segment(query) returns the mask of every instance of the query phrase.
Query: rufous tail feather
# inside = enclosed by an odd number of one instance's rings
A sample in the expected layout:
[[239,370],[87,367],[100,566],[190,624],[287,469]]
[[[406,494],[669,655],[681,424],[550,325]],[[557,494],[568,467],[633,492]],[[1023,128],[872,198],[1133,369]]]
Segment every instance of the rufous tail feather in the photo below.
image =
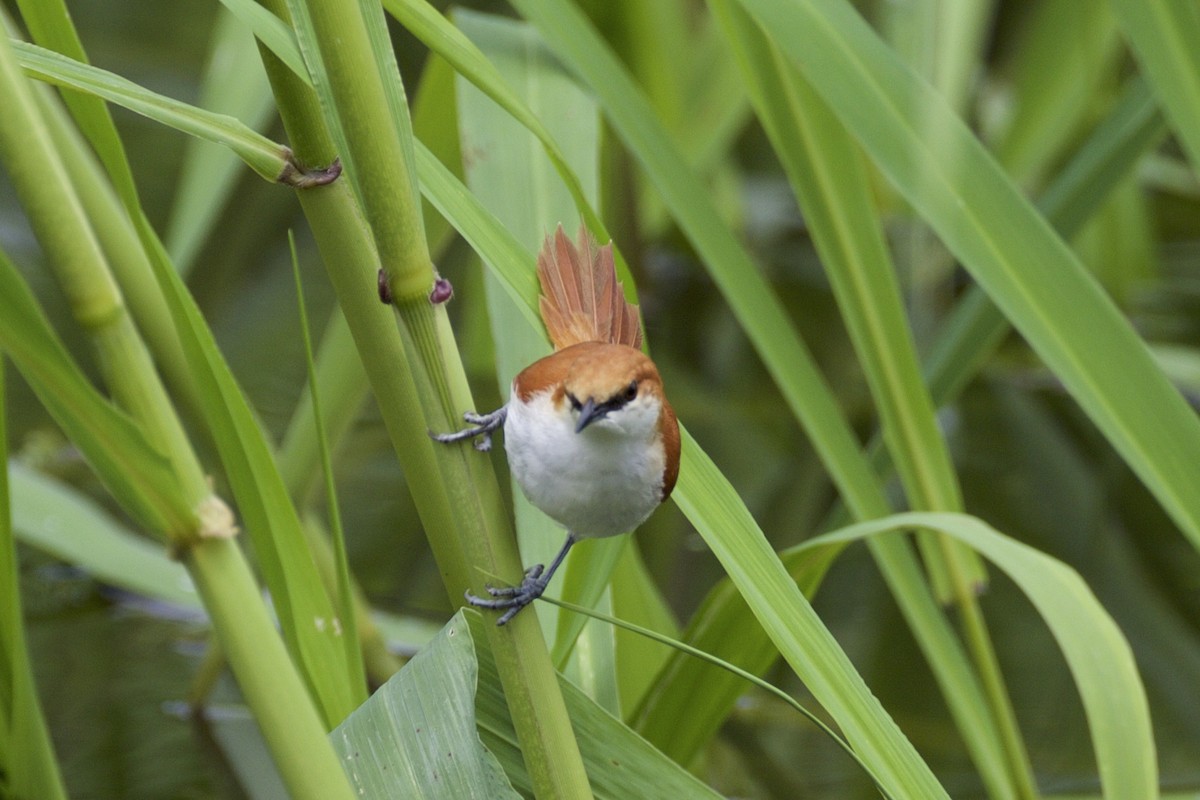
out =
[[623,344],[636,348],[641,348],[642,334],[637,306],[626,301],[621,285],[616,276],[611,244],[598,248],[586,226],[580,226],[577,243],[573,243],[566,235],[560,223],[553,235],[546,237],[537,264],[542,294],[539,301],[540,312],[556,351],[585,341]]

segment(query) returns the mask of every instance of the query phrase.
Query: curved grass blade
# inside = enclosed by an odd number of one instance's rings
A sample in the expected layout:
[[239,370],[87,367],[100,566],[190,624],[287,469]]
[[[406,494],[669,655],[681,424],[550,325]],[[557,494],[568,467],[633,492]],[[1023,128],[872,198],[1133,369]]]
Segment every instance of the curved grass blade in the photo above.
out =
[[[739,6],[714,1],[711,6],[722,23],[745,74],[755,108],[784,167],[835,294],[878,411],[883,436],[902,483],[911,509],[961,511],[961,493],[945,442],[936,424],[933,404],[920,375],[915,346],[901,296],[899,284],[876,213],[860,153],[838,121],[811,88],[790,66]],[[945,542],[922,540],[922,550],[941,602],[973,592],[985,579],[975,556]]]
[[[547,128],[509,87],[496,69],[475,44],[424,0],[384,0],[384,8],[411,33],[450,63],[456,71],[476,86],[510,114],[541,142],[546,154],[575,203],[576,209],[598,240],[604,241],[610,238],[588,199],[582,183],[571,168],[567,157]],[[628,278],[628,268],[618,250],[613,248],[622,279]]]
[[907,513],[856,525],[816,538],[796,549],[813,553],[848,542],[906,530],[933,529],[967,544],[1005,572],[1021,588],[1050,629],[1064,655],[1082,699],[1088,721],[1105,798],[1128,800],[1158,797],[1156,756],[1147,698],[1130,647],[1118,627],[1077,572],[1060,561],[1004,535],[972,516],[940,513]]
[[[103,100],[90,94],[68,91],[61,94],[79,128],[91,143],[119,194],[128,207],[136,206],[137,190],[129,163],[109,110]],[[19,0],[18,4],[24,21],[35,42],[47,49],[84,64],[89,62],[64,0]],[[10,36],[17,36],[10,25],[7,30]]]
[[[194,137],[188,140],[174,192],[163,238],[176,269],[186,277],[205,242],[209,240],[241,174],[241,165],[235,154],[226,148]],[[263,130],[274,117],[274,100],[263,69],[256,42],[239,19],[221,9],[212,36],[197,106],[245,120],[254,131]]]
[[819,703],[830,713],[848,740],[877,777],[884,790],[896,796],[933,797],[947,796],[928,768],[869,690],[789,575],[729,483],[684,430],[677,504],[697,527],[770,638]]
[[311,86],[311,81],[293,30],[267,9],[252,0],[219,0],[222,4],[244,25],[283,63],[300,79]]

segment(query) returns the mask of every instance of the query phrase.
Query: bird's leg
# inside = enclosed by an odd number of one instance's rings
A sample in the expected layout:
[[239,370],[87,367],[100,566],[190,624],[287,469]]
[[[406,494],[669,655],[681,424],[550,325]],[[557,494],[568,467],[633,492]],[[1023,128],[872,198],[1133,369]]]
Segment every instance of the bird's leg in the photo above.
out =
[[565,543],[548,568],[543,571],[543,564],[537,564],[527,570],[520,586],[495,588],[487,584],[486,589],[492,599],[481,598],[473,595],[468,591],[465,596],[469,604],[477,607],[498,610],[504,609],[505,613],[499,618],[496,624],[502,626],[512,619],[519,611],[543,594],[554,574],[564,560],[572,545],[577,541],[573,534],[568,533]]
[[443,443],[452,443],[476,437],[482,437],[473,444],[478,451],[485,452],[491,449],[491,434],[504,425],[507,415],[507,406],[503,406],[495,411],[488,414],[477,414],[473,412],[463,413],[464,420],[473,426],[453,433],[441,434],[430,432],[430,436],[436,441]]

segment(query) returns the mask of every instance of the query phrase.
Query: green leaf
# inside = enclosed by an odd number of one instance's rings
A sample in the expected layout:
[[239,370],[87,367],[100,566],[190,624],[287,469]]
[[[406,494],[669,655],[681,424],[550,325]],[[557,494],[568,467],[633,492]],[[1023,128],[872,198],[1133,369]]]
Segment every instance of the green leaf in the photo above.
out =
[[1105,798],[1128,800],[1157,797],[1157,763],[1147,700],[1134,657],[1122,633],[1077,572],[1060,561],[1004,535],[974,517],[955,514],[909,513],[851,526],[805,543],[799,550],[810,551],[896,531],[927,529],[938,531],[966,543],[1009,575],[1033,604],[1060,646],[1081,696],[1088,721]]
[[[330,735],[335,747],[341,752],[354,785],[367,798],[422,797],[525,797],[532,790],[483,626],[489,624],[477,612],[461,610],[411,662]],[[559,678],[595,797],[599,800],[713,798],[719,795],[646,743],[565,679]]]
[[[98,96],[68,90],[61,94],[78,126],[91,143],[123,201],[129,208],[136,207],[137,190],[126,154],[107,106]],[[88,60],[69,14],[64,0],[22,0],[19,4],[23,19],[35,41],[42,46],[85,65]]]
[[232,117],[203,110],[150,91],[123,78],[28,43],[13,41],[13,46],[20,64],[27,75],[56,85],[69,87],[105,99],[177,130],[230,148],[257,173],[268,181],[278,181],[290,168],[288,148],[262,136]]
[[1096,102],[1098,91],[1114,78],[1121,51],[1114,18],[1103,5],[1083,3],[1043,3],[1034,8],[1019,37],[1012,45],[1013,54],[1007,90],[1011,107],[993,148],[997,159],[1022,186],[1040,186],[1044,181],[1045,173],[1088,120]]
[[478,669],[472,632],[460,610],[422,651],[329,735],[360,798],[397,798],[404,797],[455,800],[462,798],[519,798],[494,756],[482,745],[477,729],[475,698]]
[[[308,393],[313,411],[312,418],[319,446],[331,539],[328,544],[332,548],[336,574],[336,593],[333,605],[341,621],[341,636],[346,660],[347,678],[353,682],[353,692],[360,702],[370,694],[366,682],[366,674],[356,615],[356,598],[349,566],[345,538],[328,437],[321,408],[320,387],[313,352],[308,315],[294,235],[289,231],[289,239],[299,315],[299,319],[305,354]],[[288,488],[280,474],[279,483],[289,495]],[[321,558],[324,554],[314,553],[314,558]]]
[[[1131,79],[1112,109],[1075,153],[1039,199],[1038,206],[1063,237],[1069,239],[1082,227],[1117,183],[1128,175],[1139,159],[1166,135],[1166,125],[1149,89],[1139,76]],[[1010,329],[1008,322],[983,289],[976,285],[970,288],[946,319],[926,357],[924,370],[935,402],[941,405],[950,401],[979,369]]]
[[422,142],[416,141],[418,173],[423,194],[463,237],[489,268],[501,278],[501,285],[514,301],[514,305],[534,330],[544,330],[537,308],[538,286],[536,275],[528,266],[537,262],[535,252],[526,249],[430,151]]
[[187,571],[178,561],[168,558],[164,547],[127,529],[90,499],[67,484],[14,462],[8,466],[12,489],[13,525],[22,541],[84,570],[99,580],[139,594],[198,610],[200,601]]
[[[984,149],[935,92],[902,65],[847,3],[817,4],[803,0],[785,3],[740,0],[799,67],[875,161],[983,287],[1187,535],[1200,548],[1200,461],[1200,421],[1150,358],[1146,347],[1069,249],[1010,182]],[[934,150],[921,134],[930,117],[945,127],[947,141]]]
[[[677,800],[681,798],[715,798],[719,796],[686,770],[663,755],[560,675],[559,681],[594,796],[599,800],[627,800],[632,797],[653,800]],[[480,724],[480,735],[485,745],[500,761],[514,786],[524,794],[531,793],[531,787],[500,686],[493,656],[486,644],[483,628],[488,622],[475,611],[464,613],[475,641],[479,668],[479,688],[476,700],[476,711]]]
[[[546,126],[508,86],[496,68],[464,34],[452,25],[425,0],[384,0],[384,7],[411,33],[452,65],[455,70],[508,112],[542,143],[547,157],[558,173],[581,215],[595,236],[605,237],[605,229],[588,200],[583,185],[570,167],[567,158]],[[615,250],[619,274],[627,278],[628,271],[619,253]]]
[[837,722],[847,740],[889,793],[898,797],[943,797],[948,795],[864,683],[835,640],[813,611],[731,486],[685,432],[676,502],[698,529],[777,648],[816,699]]

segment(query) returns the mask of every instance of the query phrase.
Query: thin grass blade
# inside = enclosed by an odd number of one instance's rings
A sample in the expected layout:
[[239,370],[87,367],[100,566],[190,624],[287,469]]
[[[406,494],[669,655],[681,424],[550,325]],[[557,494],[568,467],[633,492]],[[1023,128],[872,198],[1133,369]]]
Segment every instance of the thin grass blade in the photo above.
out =
[[288,148],[262,136],[232,117],[207,111],[155,93],[113,74],[24,42],[12,42],[18,60],[25,72],[32,77],[57,85],[71,88],[102,98],[187,134],[228,147],[252,169],[266,180],[275,181],[287,174],[290,168]]
[[4,362],[0,359],[0,772],[4,777],[4,789],[15,797],[36,797],[48,800],[64,800],[67,796],[46,723],[39,704],[25,634],[20,593],[20,577],[9,492],[7,409]]

